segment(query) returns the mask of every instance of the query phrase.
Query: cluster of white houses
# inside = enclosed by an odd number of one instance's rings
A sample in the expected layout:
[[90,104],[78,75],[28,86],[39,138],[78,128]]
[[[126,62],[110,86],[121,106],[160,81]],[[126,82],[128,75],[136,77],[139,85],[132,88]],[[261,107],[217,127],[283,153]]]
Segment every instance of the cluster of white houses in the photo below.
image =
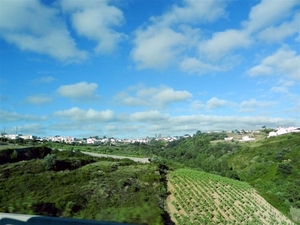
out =
[[[276,131],[273,131],[269,132],[268,137],[272,137],[281,135],[296,132],[300,132],[300,128],[298,127],[294,127],[290,126],[285,128],[283,127],[279,127],[274,130]],[[238,140],[242,142],[245,141],[252,141],[256,139],[247,135],[244,136],[242,136],[242,138]],[[227,137],[223,139],[226,141],[230,141],[234,139],[233,137]],[[252,131],[252,133],[256,133],[260,131]],[[243,133],[246,134],[250,132],[246,131]]]
[[[52,137],[39,138],[33,135],[9,134],[1,134],[0,138],[2,137],[13,140],[19,139],[30,140],[53,142],[72,144],[76,143],[81,144],[90,144],[94,145],[105,144],[110,143],[108,144],[125,143],[123,144],[130,143],[148,143],[152,140],[168,142],[176,141],[182,137],[177,136],[169,137],[171,136],[165,137],[157,136],[154,138],[149,137],[137,139],[121,139],[102,137],[104,138],[92,137],[80,139],[76,139],[75,137],[67,136],[61,136],[57,135]],[[293,132],[300,132],[300,128],[296,127],[288,127],[286,128],[282,127],[278,127],[276,130],[269,133],[268,136],[269,137],[277,136]],[[255,138],[245,135],[238,141],[250,141],[255,140]],[[227,137],[223,140],[228,141],[233,140],[233,137]],[[185,134],[187,135],[181,136],[184,138],[192,137],[194,135]],[[243,130],[238,134],[246,134],[250,132]],[[260,131],[253,131],[250,133],[255,133]],[[213,132],[206,132],[209,133],[215,133]]]
[[[110,144],[122,143],[126,144],[127,143],[144,143],[146,144],[150,142],[153,138],[146,137],[148,138],[130,139],[121,139],[102,137],[104,138],[93,137],[78,139],[74,137],[68,136],[62,136],[58,135],[51,137],[47,137],[39,138],[36,136],[32,135],[10,134],[2,134],[1,137],[13,140],[21,139],[28,140],[35,140],[43,142],[53,142],[71,144],[76,144],[74,143],[83,144],[90,144],[95,145],[111,143]],[[177,136],[175,137],[158,137],[154,138],[156,141],[160,140],[168,142],[169,142],[180,139]],[[183,137],[187,137],[186,135]]]
[[283,127],[279,127],[275,130],[277,131],[270,132],[268,136],[268,137],[272,137],[281,135],[294,132],[300,132],[300,128],[294,127],[289,127],[285,128]]

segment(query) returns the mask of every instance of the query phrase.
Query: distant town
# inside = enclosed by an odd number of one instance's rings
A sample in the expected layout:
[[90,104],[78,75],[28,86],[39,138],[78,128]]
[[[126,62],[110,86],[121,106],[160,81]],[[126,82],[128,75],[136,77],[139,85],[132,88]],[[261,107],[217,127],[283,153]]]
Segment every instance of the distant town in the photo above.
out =
[[[98,145],[102,145],[107,144],[113,145],[117,143],[121,143],[125,144],[132,143],[144,143],[146,144],[153,140],[158,141],[170,142],[175,141],[182,138],[188,138],[193,136],[199,134],[200,130],[195,134],[186,134],[182,136],[168,136],[164,137],[159,134],[154,137],[149,137],[133,139],[121,139],[112,137],[108,137],[104,136],[103,137],[95,136],[81,139],[70,136],[62,136],[58,135],[50,137],[40,137],[33,135],[29,134],[25,135],[21,134],[13,134],[1,133],[0,137],[3,141],[4,139],[13,140],[33,140],[39,142],[52,142],[70,144]],[[269,135],[266,137],[273,137],[289,133],[296,132],[300,132],[300,127],[288,126],[290,127],[279,127],[275,129],[268,129],[264,127],[260,130],[250,130],[252,131],[241,129],[243,130],[221,131],[209,131],[203,133],[225,133],[228,135],[223,139],[226,141],[232,141],[237,139],[233,137],[234,134],[239,136],[238,141],[251,141],[255,140],[254,135],[261,132],[265,132]]]

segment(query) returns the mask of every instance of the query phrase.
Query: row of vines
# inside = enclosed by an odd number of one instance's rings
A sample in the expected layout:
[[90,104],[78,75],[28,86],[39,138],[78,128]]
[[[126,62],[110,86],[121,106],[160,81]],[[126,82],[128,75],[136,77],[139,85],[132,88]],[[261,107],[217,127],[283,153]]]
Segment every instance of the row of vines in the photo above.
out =
[[293,224],[292,222],[258,195],[252,187],[246,183],[234,180],[216,175],[194,170],[186,169],[180,169],[169,174],[169,190],[170,194],[167,200],[167,205],[172,219],[175,223],[180,225],[199,224],[259,224],[276,225]]

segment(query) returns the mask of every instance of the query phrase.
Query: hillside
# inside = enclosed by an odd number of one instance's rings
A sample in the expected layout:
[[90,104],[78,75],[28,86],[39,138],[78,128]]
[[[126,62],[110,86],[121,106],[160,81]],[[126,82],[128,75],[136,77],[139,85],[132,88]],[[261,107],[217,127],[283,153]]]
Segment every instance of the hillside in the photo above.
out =
[[[0,166],[0,177],[1,181],[0,196],[0,211],[15,211],[20,212],[24,209],[32,213],[53,213],[48,208],[54,207],[54,216],[67,216],[80,218],[103,219],[122,221],[139,221],[139,224],[147,223],[145,218],[153,216],[159,225],[168,216],[164,211],[164,200],[167,195],[165,177],[165,169],[169,168],[174,171],[181,168],[189,168],[245,182],[253,188],[269,203],[290,219],[300,222],[300,133],[295,133],[269,138],[261,138],[253,142],[223,141],[224,133],[199,133],[193,137],[184,138],[168,144],[154,141],[149,144],[134,144],[115,146],[87,146],[55,145],[56,147],[70,149],[64,152],[53,151],[57,157],[55,169],[45,170],[44,157],[48,150],[44,149],[41,155],[36,155],[36,159],[29,160],[25,158],[37,154],[32,150],[22,155],[11,149],[8,157],[0,151],[0,162],[10,161],[14,162]],[[98,159],[80,154],[79,150],[130,156],[150,157],[152,163],[146,165],[135,163],[129,160],[119,160]],[[48,189],[63,190],[63,195],[72,196],[62,200],[59,196],[46,197],[45,191],[43,195],[37,194],[44,186]],[[40,182],[43,186],[33,185],[33,192],[28,193],[20,187],[14,185],[28,182],[34,184],[38,179],[46,182]],[[79,203],[74,203],[72,195],[66,190],[71,190],[76,193],[84,193],[84,199],[89,199],[88,205],[86,200]],[[10,201],[4,194],[12,190],[17,193],[21,192]],[[36,207],[38,202],[46,203],[45,211],[37,212]],[[150,208],[154,214],[148,215],[142,213]],[[132,201],[124,202],[123,198],[128,195]],[[100,212],[96,210],[99,204],[104,205]],[[53,179],[57,182],[56,187],[49,183]],[[29,202],[19,208],[20,202]],[[114,215],[110,215],[109,211],[115,211]],[[82,206],[73,208],[73,204]],[[68,203],[72,206],[70,212]],[[21,159],[27,161],[17,162]],[[139,203],[143,207],[137,207]],[[129,219],[138,217],[139,219]]]
[[300,133],[293,133],[271,138],[264,138],[260,135],[259,140],[249,142],[229,141],[223,141],[225,133],[199,133],[193,137],[185,138],[172,142],[167,145],[160,142],[153,142],[148,145],[133,144],[124,146],[105,146],[89,147],[91,151],[104,152],[109,152],[110,154],[134,156],[151,157],[153,162],[165,163],[171,168],[175,169],[185,167],[192,168],[234,179],[245,181],[251,185],[271,204],[287,216],[295,219],[299,215],[300,205]]
[[[52,151],[44,158],[35,157],[34,155],[29,159],[18,161],[22,156],[23,152],[1,150],[1,159],[4,159],[8,153],[12,162],[2,160],[0,168],[0,212],[6,212],[45,215],[62,217],[92,219],[106,221],[125,222],[135,224],[164,224],[168,219],[167,215],[164,210],[164,201],[167,192],[166,190],[164,168],[156,164],[146,164],[136,163],[128,159],[120,160],[101,158],[97,158],[85,155],[79,152],[67,151]],[[38,148],[34,148],[34,152],[45,151],[45,149]]]
[[255,224],[276,225],[293,224],[292,222],[258,195],[252,187],[246,183],[199,171],[188,169],[179,169],[169,174],[168,190],[171,194],[167,197],[167,207],[171,215],[172,220],[178,225],[185,224],[240,224]]
[[243,145],[238,152],[228,158],[228,165],[236,171],[241,180],[246,181],[258,190],[260,194],[274,206],[286,214],[289,214],[291,207],[300,208],[300,133],[294,133],[266,139],[256,142]]

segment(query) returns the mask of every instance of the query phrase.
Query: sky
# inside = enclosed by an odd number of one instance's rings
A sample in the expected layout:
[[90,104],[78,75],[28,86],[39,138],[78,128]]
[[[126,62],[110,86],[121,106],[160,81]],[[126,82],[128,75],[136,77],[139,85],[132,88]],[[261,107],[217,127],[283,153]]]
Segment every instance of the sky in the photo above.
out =
[[30,134],[44,137],[57,135],[78,137],[105,136],[124,138],[154,137],[155,135],[174,136],[210,131],[255,130],[263,127],[274,128],[281,126],[300,126],[300,0],[294,0],[112,0],[59,0],[55,1],[37,0],[0,0],[0,132]]

